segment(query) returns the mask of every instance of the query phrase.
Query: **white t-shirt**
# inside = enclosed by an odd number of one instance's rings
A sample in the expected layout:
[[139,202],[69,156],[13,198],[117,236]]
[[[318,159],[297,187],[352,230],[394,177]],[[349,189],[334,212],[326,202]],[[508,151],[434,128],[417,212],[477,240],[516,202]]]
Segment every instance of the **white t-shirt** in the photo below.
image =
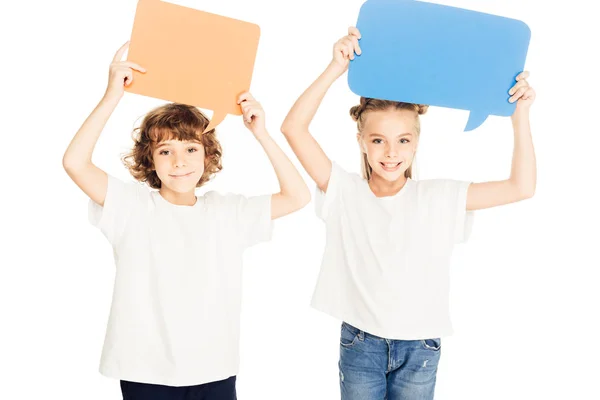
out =
[[449,315],[449,267],[453,246],[467,240],[472,226],[473,212],[466,212],[467,190],[470,182],[445,179],[409,180],[396,195],[378,199],[369,187],[368,182],[356,173],[349,173],[334,162],[326,194],[317,188],[315,202],[317,215],[326,223],[326,243],[320,272],[311,303],[313,307],[369,333],[389,339],[410,340],[433,338],[451,335],[453,331]]
[[195,385],[224,379],[237,374],[239,361],[239,339],[243,250],[248,247],[272,238],[271,195],[248,197],[230,193],[222,194],[212,191],[198,197],[194,206],[179,206],[168,202],[159,193],[138,182],[125,183],[109,175],[106,199],[103,207],[90,200],[89,209],[90,222],[101,230],[113,247],[116,271],[112,304],[100,364],[100,372],[105,376],[128,381],[176,386]]

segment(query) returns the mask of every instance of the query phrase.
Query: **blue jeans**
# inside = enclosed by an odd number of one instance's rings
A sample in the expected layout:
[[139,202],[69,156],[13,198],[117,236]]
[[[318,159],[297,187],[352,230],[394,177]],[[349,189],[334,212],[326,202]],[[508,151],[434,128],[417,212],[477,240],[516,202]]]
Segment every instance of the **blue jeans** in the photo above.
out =
[[344,322],[341,329],[339,371],[341,395],[341,400],[432,400],[434,396],[436,377],[441,348],[441,339],[409,340],[396,340],[381,338],[362,331]]

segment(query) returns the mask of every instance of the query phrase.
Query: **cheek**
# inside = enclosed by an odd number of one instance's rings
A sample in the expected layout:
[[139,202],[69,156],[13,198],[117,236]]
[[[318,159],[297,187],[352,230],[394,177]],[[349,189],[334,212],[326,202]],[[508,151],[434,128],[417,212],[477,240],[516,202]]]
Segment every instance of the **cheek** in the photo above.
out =
[[159,173],[159,175],[165,170],[167,163],[167,159],[164,157],[157,157],[153,159],[154,165],[154,167],[158,175]]
[[377,157],[382,153],[384,149],[384,145],[380,144],[371,144],[366,146],[366,150],[368,158],[370,159],[374,157]]

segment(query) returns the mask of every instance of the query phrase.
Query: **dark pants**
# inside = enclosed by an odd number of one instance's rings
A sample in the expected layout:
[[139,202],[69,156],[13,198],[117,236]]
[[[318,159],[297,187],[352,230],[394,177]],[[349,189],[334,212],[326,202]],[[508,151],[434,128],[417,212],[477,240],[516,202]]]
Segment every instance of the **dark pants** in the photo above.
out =
[[123,396],[123,400],[236,400],[236,377],[233,376],[227,379],[198,385],[178,387],[125,381],[120,381],[121,389]]

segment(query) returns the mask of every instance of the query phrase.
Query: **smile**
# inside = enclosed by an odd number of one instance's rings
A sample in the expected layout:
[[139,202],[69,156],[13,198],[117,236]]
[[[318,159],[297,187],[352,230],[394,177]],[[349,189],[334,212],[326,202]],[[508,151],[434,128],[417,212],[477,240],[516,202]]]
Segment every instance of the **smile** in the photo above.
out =
[[402,162],[394,163],[386,163],[380,162],[380,164],[385,171],[392,172],[398,170]]
[[169,176],[173,178],[184,178],[190,176],[195,172],[193,171],[186,174],[176,175],[174,175],[170,174]]

